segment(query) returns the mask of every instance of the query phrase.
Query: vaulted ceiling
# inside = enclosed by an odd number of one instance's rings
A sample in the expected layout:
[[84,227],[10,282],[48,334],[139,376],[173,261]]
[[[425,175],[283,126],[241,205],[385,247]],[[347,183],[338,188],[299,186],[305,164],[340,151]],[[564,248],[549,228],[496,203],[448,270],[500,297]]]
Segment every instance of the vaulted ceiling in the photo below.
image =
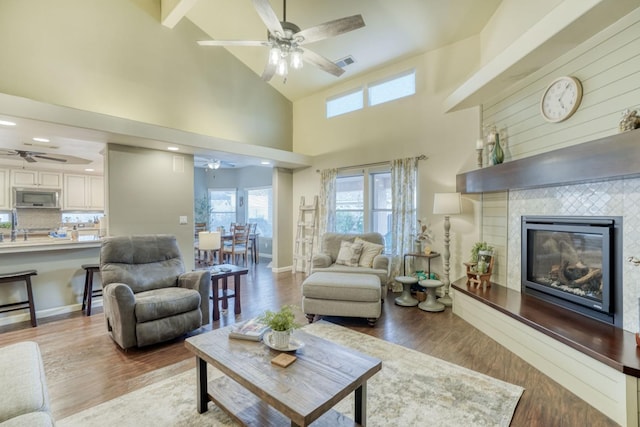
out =
[[[500,3],[500,0],[321,0],[289,0],[286,4],[286,19],[303,29],[348,16],[361,14],[366,26],[347,33],[306,45],[304,46],[334,62],[350,55],[356,62],[347,66],[343,75],[337,78],[307,63],[302,70],[290,70],[286,83],[276,75],[269,83],[290,100],[296,100],[347,79],[397,61],[454,43],[479,33]],[[220,40],[267,40],[267,30],[250,0],[163,0],[166,14],[169,3],[174,4],[174,11],[185,16],[213,39]],[[263,72],[269,53],[268,47],[258,46],[202,47],[202,49],[227,49],[260,76]],[[281,21],[283,17],[283,0],[269,0],[273,10]]]

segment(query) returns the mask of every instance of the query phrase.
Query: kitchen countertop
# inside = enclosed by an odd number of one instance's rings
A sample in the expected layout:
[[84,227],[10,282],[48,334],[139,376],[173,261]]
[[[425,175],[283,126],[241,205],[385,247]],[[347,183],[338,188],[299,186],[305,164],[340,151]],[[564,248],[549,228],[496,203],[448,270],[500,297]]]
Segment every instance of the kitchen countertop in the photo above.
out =
[[30,238],[26,242],[20,235],[15,242],[11,242],[10,239],[5,236],[4,242],[0,242],[0,254],[57,250],[65,250],[81,248],[85,248],[100,247],[101,243],[101,239],[94,236],[80,236],[78,240],[72,240],[69,238],[35,237]]

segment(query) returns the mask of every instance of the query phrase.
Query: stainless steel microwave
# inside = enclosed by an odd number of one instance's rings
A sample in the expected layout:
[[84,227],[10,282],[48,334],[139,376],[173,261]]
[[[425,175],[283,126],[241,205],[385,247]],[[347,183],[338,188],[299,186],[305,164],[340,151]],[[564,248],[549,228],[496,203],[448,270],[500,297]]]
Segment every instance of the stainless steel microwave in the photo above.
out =
[[51,208],[60,209],[60,189],[40,188],[26,188],[14,187],[13,192],[14,208]]

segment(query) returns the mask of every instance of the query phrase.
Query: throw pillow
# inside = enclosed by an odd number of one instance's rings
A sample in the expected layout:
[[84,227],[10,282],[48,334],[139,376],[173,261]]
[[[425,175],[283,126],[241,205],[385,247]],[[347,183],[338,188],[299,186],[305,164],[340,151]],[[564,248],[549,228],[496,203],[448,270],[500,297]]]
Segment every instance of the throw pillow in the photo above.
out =
[[383,245],[372,243],[364,240],[359,237],[355,239],[355,243],[361,243],[363,246],[362,253],[359,260],[358,265],[364,267],[371,268],[373,265],[373,261],[375,257],[381,254],[384,249]]
[[358,262],[360,258],[362,251],[363,245],[360,243],[354,243],[346,241],[342,241],[338,255],[336,260],[336,264],[339,264],[354,267],[358,266]]

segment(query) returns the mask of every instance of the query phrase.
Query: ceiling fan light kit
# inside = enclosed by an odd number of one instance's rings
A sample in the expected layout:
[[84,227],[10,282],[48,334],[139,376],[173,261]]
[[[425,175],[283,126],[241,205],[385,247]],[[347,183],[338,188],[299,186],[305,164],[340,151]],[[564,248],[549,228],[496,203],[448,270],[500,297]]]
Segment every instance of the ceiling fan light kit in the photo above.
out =
[[209,161],[206,166],[207,166],[208,169],[217,170],[221,165],[221,164],[220,160],[212,160],[214,161]]
[[303,60],[322,70],[338,77],[344,73],[344,69],[328,59],[304,47],[304,45],[346,33],[365,26],[361,15],[357,15],[341,18],[302,30],[296,25],[286,20],[286,0],[283,0],[283,21],[278,19],[268,0],[253,0],[253,4],[256,11],[268,30],[267,41],[219,40],[199,41],[198,44],[204,46],[266,46],[270,48],[266,65],[262,75],[262,80],[269,81],[276,74],[286,80],[290,68],[296,70],[303,68]]

